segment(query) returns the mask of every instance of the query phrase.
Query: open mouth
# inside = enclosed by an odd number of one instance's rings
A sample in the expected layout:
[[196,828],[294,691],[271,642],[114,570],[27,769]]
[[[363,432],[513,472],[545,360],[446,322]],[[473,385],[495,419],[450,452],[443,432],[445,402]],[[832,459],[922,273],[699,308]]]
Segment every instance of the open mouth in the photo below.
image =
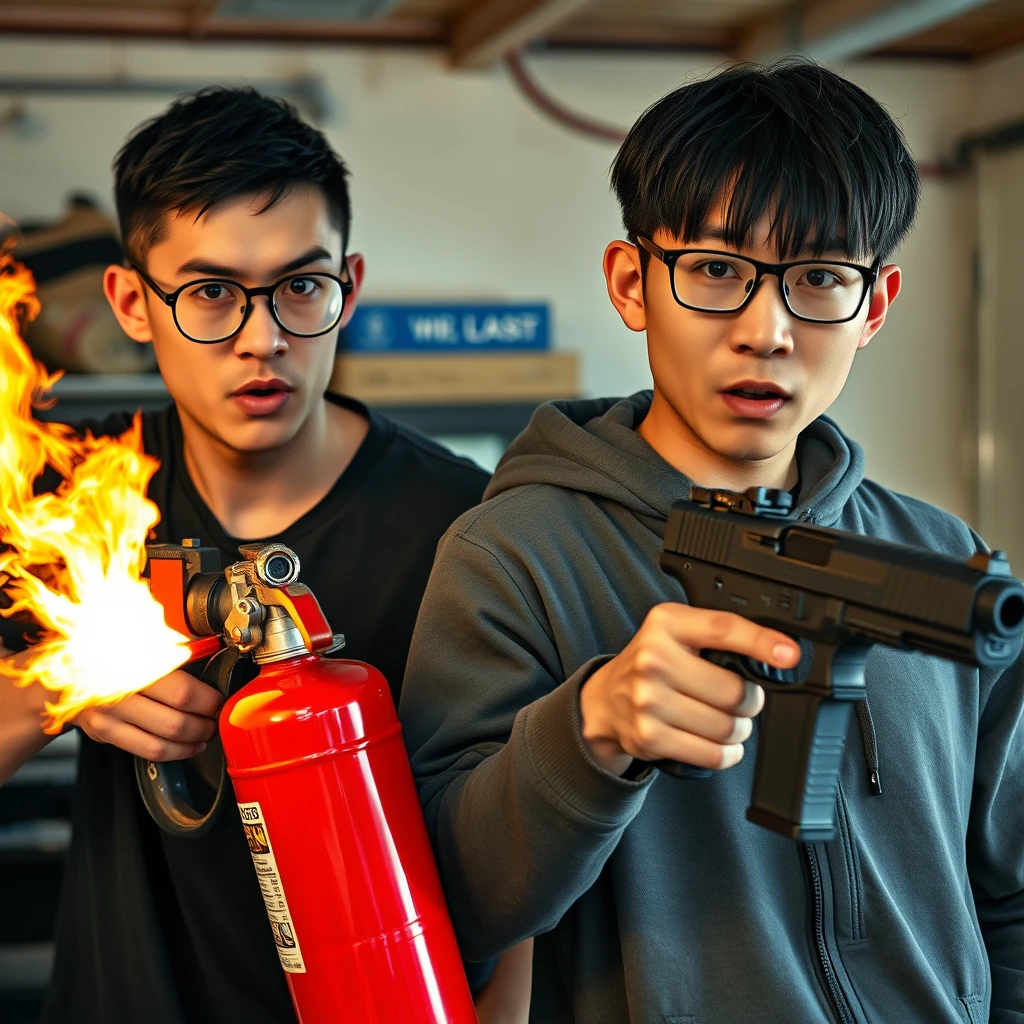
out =
[[778,391],[770,389],[760,389],[737,388],[733,389],[729,389],[726,393],[735,395],[741,398],[751,400],[766,400],[785,399],[787,396]]
[[765,380],[761,381],[752,378],[738,380],[733,386],[721,390],[723,395],[732,395],[745,400],[787,400],[792,396],[786,389],[772,381]]
[[287,382],[276,378],[271,380],[254,380],[235,391],[232,396],[237,405],[249,415],[264,416],[274,414],[283,407],[293,389]]
[[282,379],[275,378],[271,379],[256,379],[249,382],[239,388],[232,393],[234,397],[249,396],[260,398],[270,397],[280,394],[287,394],[293,390],[292,386]]
[[741,381],[735,387],[723,389],[720,393],[726,405],[733,414],[744,419],[768,419],[780,411],[792,396],[780,387],[769,382]]

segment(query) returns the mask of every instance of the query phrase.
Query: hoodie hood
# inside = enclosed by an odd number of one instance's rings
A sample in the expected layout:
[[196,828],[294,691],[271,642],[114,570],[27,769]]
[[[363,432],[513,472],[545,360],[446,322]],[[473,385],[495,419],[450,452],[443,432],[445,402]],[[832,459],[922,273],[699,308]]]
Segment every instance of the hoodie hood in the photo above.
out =
[[[542,404],[500,461],[484,496],[485,500],[516,487],[534,484],[548,484],[615,501],[643,519],[666,520],[673,502],[687,497],[694,482],[666,462],[636,431],[651,406],[652,391],[641,391],[627,398],[561,401]],[[796,447],[801,489],[794,517],[827,526],[835,524],[848,500],[864,478],[864,457],[861,447],[845,436],[831,419],[821,415],[802,432]]]

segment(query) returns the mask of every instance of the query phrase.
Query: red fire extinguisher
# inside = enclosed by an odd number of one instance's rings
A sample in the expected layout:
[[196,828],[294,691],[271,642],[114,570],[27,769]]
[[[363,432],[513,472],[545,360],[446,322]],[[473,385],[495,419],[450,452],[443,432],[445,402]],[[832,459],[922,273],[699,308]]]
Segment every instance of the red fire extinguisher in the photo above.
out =
[[[211,656],[216,681],[226,690],[231,658],[251,654],[259,674],[229,698],[219,716],[220,742],[288,986],[300,1024],[474,1024],[477,1020],[438,877],[389,687],[381,673],[365,663],[322,657],[345,643],[331,631],[315,597],[298,579],[299,558],[283,544],[241,546],[242,560],[220,573],[218,551],[189,538],[180,545],[152,545],[148,547],[150,590],[163,606],[167,623],[190,637],[194,660]],[[217,750],[192,761],[160,764],[136,760],[141,795],[154,818],[171,832],[191,836],[205,831],[231,797]],[[210,799],[195,806],[204,783]]]

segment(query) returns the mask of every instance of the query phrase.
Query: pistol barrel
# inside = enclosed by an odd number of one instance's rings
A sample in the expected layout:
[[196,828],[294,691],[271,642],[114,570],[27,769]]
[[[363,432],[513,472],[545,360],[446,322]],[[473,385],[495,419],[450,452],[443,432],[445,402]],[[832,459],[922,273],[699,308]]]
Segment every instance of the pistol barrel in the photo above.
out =
[[1012,663],[1024,633],[1024,584],[1010,575],[1004,558],[996,555],[960,560],[940,553],[815,525],[706,508],[690,502],[678,502],[671,511],[662,556],[662,567],[682,582],[690,603],[737,612],[762,624],[814,640],[837,642],[845,637],[925,652],[977,665],[997,667]]

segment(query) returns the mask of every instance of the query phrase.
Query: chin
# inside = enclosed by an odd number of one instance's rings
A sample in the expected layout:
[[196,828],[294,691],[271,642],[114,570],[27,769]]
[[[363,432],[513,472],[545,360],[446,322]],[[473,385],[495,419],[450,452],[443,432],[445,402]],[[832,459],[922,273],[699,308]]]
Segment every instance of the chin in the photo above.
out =
[[781,449],[775,446],[761,445],[757,446],[752,445],[747,447],[733,446],[723,446],[716,449],[720,455],[734,462],[764,462],[772,459],[780,454]]
[[274,451],[286,446],[295,436],[298,430],[298,424],[290,421],[278,423],[264,421],[251,423],[241,427],[225,429],[220,434],[222,441],[235,451],[254,454],[265,452]]
[[756,462],[770,460],[783,452],[793,439],[788,433],[784,436],[782,431],[761,427],[742,427],[720,432],[717,437],[711,436],[709,447],[721,456],[737,462]]

